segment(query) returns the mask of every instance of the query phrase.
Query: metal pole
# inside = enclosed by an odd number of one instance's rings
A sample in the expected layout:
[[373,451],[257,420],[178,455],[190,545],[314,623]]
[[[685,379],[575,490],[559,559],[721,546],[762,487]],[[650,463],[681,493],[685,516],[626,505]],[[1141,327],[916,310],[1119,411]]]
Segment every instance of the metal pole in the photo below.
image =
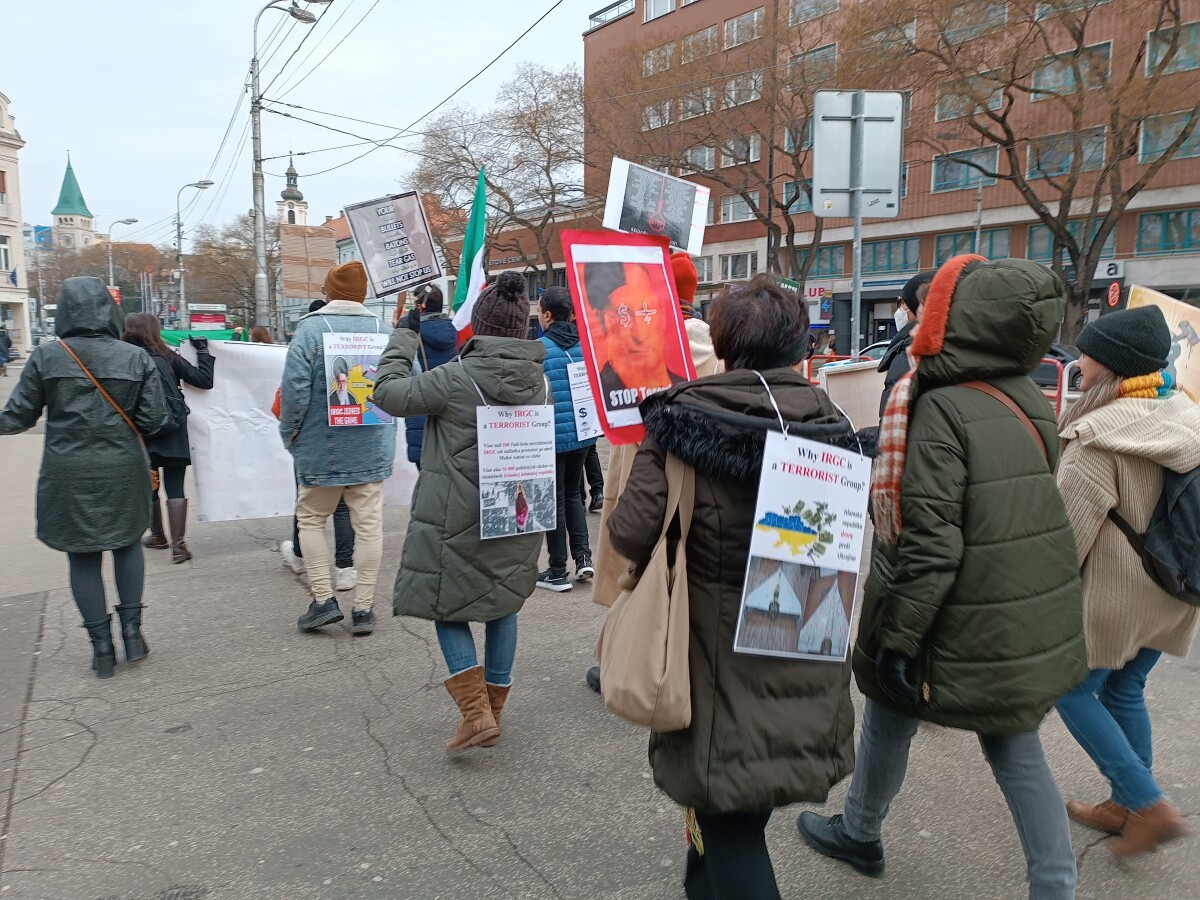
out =
[[862,246],[862,203],[864,155],[864,118],[865,94],[862,90],[854,92],[852,105],[851,138],[850,204],[853,219],[851,332],[849,344],[849,356],[857,357],[861,342]]
[[263,12],[274,4],[268,3],[255,17],[253,31],[253,54],[251,62],[251,106],[253,177],[253,221],[255,264],[254,287],[255,309],[255,325],[270,325],[270,305],[266,250],[264,178],[262,167],[261,104],[257,33],[258,22]]
[[108,285],[110,288],[115,287],[113,253],[112,246],[113,242],[112,237],[112,226],[110,226],[110,230],[107,249],[108,277]]

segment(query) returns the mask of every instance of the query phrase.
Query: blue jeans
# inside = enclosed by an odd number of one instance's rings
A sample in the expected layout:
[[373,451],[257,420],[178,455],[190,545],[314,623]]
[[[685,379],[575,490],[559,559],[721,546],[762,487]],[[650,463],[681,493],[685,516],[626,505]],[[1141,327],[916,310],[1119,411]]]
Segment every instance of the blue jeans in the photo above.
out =
[[[1036,731],[1016,735],[1000,736],[978,735],[979,741],[1015,822],[1027,864],[1030,900],[1073,900],[1077,874],[1066,811],[1053,776],[1047,763]],[[880,841],[883,821],[906,776],[910,743],[918,728],[918,720],[892,711],[868,698],[865,708],[851,787],[844,807],[843,824],[848,837],[860,841]]]
[[1161,657],[1161,651],[1144,648],[1120,670],[1094,669],[1083,683],[1059,700],[1057,709],[1064,724],[1111,784],[1113,801],[1126,809],[1141,810],[1153,805],[1164,796],[1151,774],[1152,756],[1151,724],[1144,697],[1144,688],[1148,674]]
[[[517,642],[517,613],[485,623],[485,647],[484,660],[485,682],[497,686],[510,686]],[[440,647],[451,677],[478,665],[475,642],[468,623],[458,622],[434,621]]]

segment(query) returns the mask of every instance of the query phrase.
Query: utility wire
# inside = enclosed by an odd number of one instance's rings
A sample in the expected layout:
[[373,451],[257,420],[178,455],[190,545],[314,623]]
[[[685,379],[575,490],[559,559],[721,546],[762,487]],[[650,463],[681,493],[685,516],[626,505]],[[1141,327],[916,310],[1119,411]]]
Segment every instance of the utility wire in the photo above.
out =
[[[364,14],[320,60],[305,74],[296,81],[289,85],[281,85],[281,97],[291,92],[315,72],[345,41],[362,23],[374,10],[379,4],[380,0],[376,0]],[[328,37],[333,31],[344,14],[347,13],[355,0],[351,0],[351,4],[343,9],[341,14],[328,31],[324,37]],[[297,67],[296,71],[298,72],[318,48],[320,41],[310,51]]]
[[[325,16],[331,7],[327,4],[321,11],[316,21],[310,27],[306,29],[300,41],[272,79],[261,93],[265,93],[278,80],[299,51],[304,45],[308,37],[316,31]],[[292,25],[295,26],[297,20],[293,20]],[[290,36],[290,28],[288,34]]]

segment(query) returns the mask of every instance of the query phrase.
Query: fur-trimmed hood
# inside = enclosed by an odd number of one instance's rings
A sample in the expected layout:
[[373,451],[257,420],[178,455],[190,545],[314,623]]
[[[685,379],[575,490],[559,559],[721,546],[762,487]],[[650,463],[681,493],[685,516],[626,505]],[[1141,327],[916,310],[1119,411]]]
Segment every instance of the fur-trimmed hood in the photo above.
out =
[[[744,483],[758,481],[767,431],[780,431],[779,419],[764,386],[752,370],[736,370],[694,381],[650,397],[640,406],[647,432],[665,452],[677,456],[708,478]],[[774,369],[763,373],[791,435],[852,449],[859,447],[851,423],[840,415],[826,394],[791,369]]]

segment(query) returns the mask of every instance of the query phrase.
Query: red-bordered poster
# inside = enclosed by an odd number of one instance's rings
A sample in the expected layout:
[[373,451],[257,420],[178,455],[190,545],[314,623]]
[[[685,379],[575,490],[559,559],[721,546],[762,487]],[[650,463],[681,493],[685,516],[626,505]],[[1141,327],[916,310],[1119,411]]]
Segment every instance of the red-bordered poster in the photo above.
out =
[[562,237],[569,286],[574,301],[586,366],[604,433],[613,444],[639,443],[645,433],[638,405],[649,395],[696,378],[670,264],[667,238],[657,236],[587,231],[564,231]]

